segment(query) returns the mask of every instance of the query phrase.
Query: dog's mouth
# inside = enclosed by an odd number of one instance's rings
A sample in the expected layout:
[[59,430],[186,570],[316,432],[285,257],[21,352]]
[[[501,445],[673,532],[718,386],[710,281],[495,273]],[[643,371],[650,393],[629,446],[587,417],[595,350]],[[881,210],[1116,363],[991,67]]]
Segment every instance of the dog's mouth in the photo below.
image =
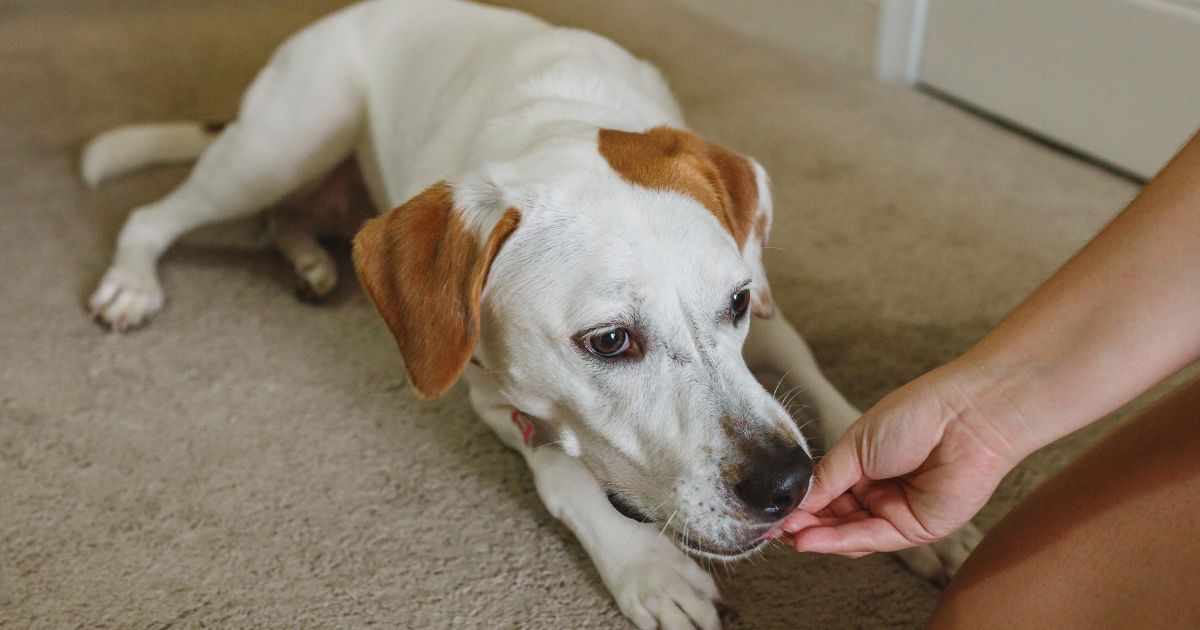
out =
[[629,519],[644,523],[652,523],[655,521],[644,514],[630,502],[619,492],[612,489],[606,489],[606,496],[611,505],[621,514]]
[[[701,558],[730,562],[746,558],[766,545],[768,541],[763,538],[756,538],[739,546],[731,547],[712,545],[683,536],[675,532],[673,537],[677,545],[686,552]],[[643,513],[619,492],[608,488],[606,495],[610,503],[620,514],[632,520],[644,523],[655,523],[655,521]]]
[[730,562],[746,558],[753,554],[769,542],[763,538],[757,538],[737,547],[728,547],[708,545],[676,534],[675,539],[678,546],[687,552],[701,558]]

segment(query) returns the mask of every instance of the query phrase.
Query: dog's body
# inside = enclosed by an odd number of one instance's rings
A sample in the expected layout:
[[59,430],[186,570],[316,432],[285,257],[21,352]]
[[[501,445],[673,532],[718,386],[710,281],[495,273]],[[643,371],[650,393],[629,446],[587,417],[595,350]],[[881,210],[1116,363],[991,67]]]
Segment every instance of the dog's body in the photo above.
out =
[[[355,259],[364,285],[396,338],[415,390],[422,395],[440,395],[465,372],[474,408],[508,445],[524,454],[546,507],[576,533],[624,612],[641,627],[717,626],[714,581],[682,551],[709,558],[740,558],[763,545],[763,534],[802,498],[812,468],[806,444],[790,417],[749,370],[778,375],[789,390],[800,388],[821,418],[825,440],[833,440],[859,415],[824,378],[803,341],[772,306],[761,257],[771,220],[771,198],[762,166],[686,133],[678,108],[657,71],[602,37],[555,27],[517,12],[452,1],[379,0],[349,7],[303,30],[284,44],[248,91],[237,120],[212,140],[196,126],[145,128],[101,136],[85,151],[84,172],[89,181],[152,162],[201,156],[190,178],[168,197],[135,211],[122,231],[115,260],[90,302],[95,317],[117,329],[139,325],[163,305],[155,268],[157,257],[181,234],[202,225],[250,216],[289,198],[316,199],[337,220],[301,221],[291,203],[276,211],[276,243],[317,295],[332,288],[333,269],[313,232],[353,232],[366,217],[345,201],[369,196],[376,208],[397,208],[369,221],[356,238]],[[933,579],[953,572],[977,537],[971,530],[950,541],[901,555],[915,571]]]

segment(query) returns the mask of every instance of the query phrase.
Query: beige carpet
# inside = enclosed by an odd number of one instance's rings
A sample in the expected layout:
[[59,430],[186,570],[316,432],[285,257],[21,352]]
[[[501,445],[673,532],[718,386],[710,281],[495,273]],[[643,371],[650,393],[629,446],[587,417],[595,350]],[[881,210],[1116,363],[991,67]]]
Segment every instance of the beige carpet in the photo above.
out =
[[[227,119],[253,73],[283,36],[334,6],[336,1],[159,0],[127,1],[10,0],[0,8],[0,422],[0,626],[160,628],[171,626],[280,627],[623,627],[624,623],[577,543],[540,506],[523,465],[472,418],[461,387],[437,402],[417,402],[407,391],[393,344],[355,283],[345,283],[329,306],[309,307],[292,299],[284,266],[271,256],[179,247],[163,261],[168,305],[150,327],[126,336],[106,335],[84,317],[82,303],[108,261],[117,229],[129,208],[166,192],[184,171],[140,175],[92,193],[74,175],[78,148],[89,135],[119,123],[161,119]],[[513,2],[555,21],[595,29],[657,63],[669,77],[695,129],[761,160],[773,175],[778,210],[769,262],[776,299],[811,342],[835,383],[862,405],[966,348],[1130,199],[1136,186],[915,92],[889,87],[785,55],[659,2],[522,0]],[[737,615],[726,620],[734,628],[862,628],[919,626],[939,593],[885,555],[855,561],[778,552],[717,574]],[[1090,439],[1094,430],[1038,454],[1011,477],[977,521],[985,527]]]

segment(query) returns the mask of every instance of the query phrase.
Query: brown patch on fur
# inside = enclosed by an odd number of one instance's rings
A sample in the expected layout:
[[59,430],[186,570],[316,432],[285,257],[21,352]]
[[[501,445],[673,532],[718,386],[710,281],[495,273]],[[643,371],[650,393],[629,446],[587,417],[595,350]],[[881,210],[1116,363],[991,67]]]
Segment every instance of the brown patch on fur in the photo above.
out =
[[[770,291],[763,287],[754,287],[751,292],[752,299],[750,309],[753,316],[761,318],[771,318],[775,312]],[[754,223],[754,235],[761,248],[765,248],[767,241],[767,229],[768,217],[766,213],[760,213]]]
[[767,238],[766,230],[768,217],[766,213],[759,214],[754,222],[754,234],[760,244],[765,246]]
[[[772,422],[767,430],[771,437],[776,441],[785,443],[795,441],[795,438],[792,432],[788,430],[787,426],[780,422]],[[787,421],[794,424],[794,421],[789,418]]]
[[627,181],[645,187],[675,191],[692,197],[706,207],[732,236],[740,250],[752,230],[758,207],[758,194],[754,170],[748,160],[687,132],[667,127],[656,127],[644,133],[638,133],[604,129],[599,131],[599,150],[611,167]]
[[519,213],[514,209],[507,210],[481,249],[475,236],[467,232],[453,208],[451,186],[441,181],[399,207],[367,222],[354,241],[354,260],[361,281],[397,341],[413,389],[422,397],[439,397],[455,383],[471,357],[480,337],[480,297],[492,260],[519,223]]
[[732,486],[741,481],[747,469],[746,458],[740,454],[745,450],[745,445],[752,442],[752,433],[750,425],[743,419],[725,415],[720,418],[718,423],[724,434],[735,446],[736,457],[723,459],[719,464],[719,476]]
[[719,468],[721,477],[732,485],[739,483],[770,454],[785,451],[795,443],[795,436],[780,422],[772,422],[766,427],[752,425],[744,419],[726,415],[717,420],[721,430],[734,446],[735,456],[722,461]]
[[[643,133],[601,129],[598,136],[599,151],[611,167],[626,181],[643,187],[674,191],[690,196],[706,207],[732,236],[739,249],[744,252],[746,242],[754,237],[763,248],[766,244],[767,213],[759,211],[759,195],[755,171],[750,161],[688,132],[667,127],[657,127]],[[757,317],[771,317],[774,311],[769,290],[760,272],[759,279],[751,291],[751,314]],[[753,263],[761,271],[761,258]]]
[[739,453],[738,457],[722,459],[719,466],[719,471],[721,478],[731,485],[735,484],[741,480],[744,474],[745,464],[744,458],[740,456],[742,445],[748,442],[752,435],[750,425],[743,419],[727,415],[719,417],[718,423],[724,434],[735,446],[735,452]]
[[765,290],[756,290],[752,289],[752,297],[758,297],[752,301],[750,310],[752,316],[765,319],[774,316],[774,308],[772,298],[770,292]]
[[751,428],[748,422],[743,419],[727,415],[724,415],[719,418],[718,423],[724,434],[731,439],[748,436],[751,432]]

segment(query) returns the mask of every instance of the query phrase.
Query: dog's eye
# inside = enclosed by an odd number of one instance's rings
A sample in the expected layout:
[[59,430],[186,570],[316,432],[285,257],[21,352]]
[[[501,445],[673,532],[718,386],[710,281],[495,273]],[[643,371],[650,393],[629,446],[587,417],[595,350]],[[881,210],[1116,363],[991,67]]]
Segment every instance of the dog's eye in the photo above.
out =
[[742,289],[732,295],[730,302],[730,309],[735,321],[741,318],[747,310],[750,300],[749,289]]
[[623,328],[613,328],[592,334],[587,339],[587,344],[590,351],[602,357],[614,357],[625,353],[631,347],[630,336],[627,330]]

